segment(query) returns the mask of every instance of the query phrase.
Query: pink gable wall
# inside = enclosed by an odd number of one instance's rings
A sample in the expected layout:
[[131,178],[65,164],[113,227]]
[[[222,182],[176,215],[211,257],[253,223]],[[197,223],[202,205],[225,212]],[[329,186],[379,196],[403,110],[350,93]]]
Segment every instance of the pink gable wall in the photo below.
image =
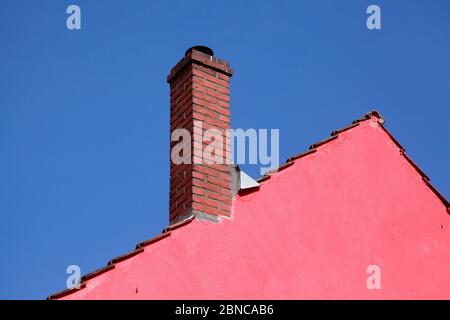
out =
[[[62,298],[69,299],[299,299],[356,298],[360,299],[395,298],[450,298],[450,217],[444,205],[424,182],[419,174],[400,153],[398,148],[378,124],[374,117],[354,128],[340,133],[338,138],[319,147],[317,152],[298,159],[293,165],[277,173],[262,183],[261,190],[233,199],[232,219],[224,219],[218,224],[196,220],[173,231],[170,236],[145,247],[143,252],[116,264],[114,268],[87,281],[86,287]],[[377,264],[381,269],[381,290],[368,290],[366,267]]]

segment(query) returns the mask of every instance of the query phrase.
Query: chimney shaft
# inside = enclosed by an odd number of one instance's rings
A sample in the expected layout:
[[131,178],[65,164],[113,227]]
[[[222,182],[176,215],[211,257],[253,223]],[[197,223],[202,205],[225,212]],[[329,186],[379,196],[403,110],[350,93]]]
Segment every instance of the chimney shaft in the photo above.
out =
[[[199,217],[215,220],[221,216],[230,216],[232,195],[230,166],[224,162],[205,163],[204,153],[205,147],[212,144],[221,149],[224,159],[231,159],[230,143],[227,131],[230,127],[229,88],[230,78],[233,72],[228,63],[214,57],[212,50],[206,47],[199,46],[188,49],[185,55],[172,69],[166,81],[170,84],[170,126],[171,134],[177,129],[186,129],[190,134],[191,138],[189,142],[191,149],[190,163],[175,164],[171,156],[170,171],[170,225],[184,219],[193,214]],[[205,130],[214,129],[222,135],[222,145],[214,143],[221,142],[214,139],[206,139]],[[174,147],[183,140],[170,142],[171,155]]]

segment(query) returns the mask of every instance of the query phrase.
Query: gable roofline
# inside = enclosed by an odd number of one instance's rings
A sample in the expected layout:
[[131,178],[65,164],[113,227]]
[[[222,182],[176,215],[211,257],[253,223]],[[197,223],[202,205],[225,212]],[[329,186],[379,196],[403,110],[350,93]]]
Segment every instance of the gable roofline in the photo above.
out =
[[58,299],[71,294],[86,287],[87,281],[97,276],[102,274],[115,268],[115,264],[121,262],[137,255],[140,253],[144,252],[145,248],[146,247],[170,236],[172,231],[190,223],[194,219],[194,215],[191,216],[181,221],[171,225],[163,229],[161,233],[149,239],[139,243],[135,247],[135,249],[131,251],[114,258],[108,261],[107,265],[96,270],[81,277],[80,285],[79,288],[73,288],[67,289],[60,291],[48,296],[46,300],[53,300]]
[[[419,174],[427,186],[445,206],[447,213],[450,213],[450,205],[446,198],[432,185],[428,176],[423,171],[406,153],[405,149],[392,135],[384,126],[385,122],[384,118],[375,110],[367,113],[361,118],[355,120],[349,125],[333,131],[330,137],[310,145],[308,150],[288,158],[284,164],[275,169],[268,172],[263,176],[256,180],[260,184],[268,180],[274,175],[283,170],[293,165],[295,161],[314,153],[317,152],[318,148],[338,138],[340,133],[354,128],[359,126],[361,122],[367,121],[374,117],[382,129],[399,149],[400,153],[405,159]],[[145,251],[145,247],[171,236],[171,232],[192,222],[195,216],[191,215],[186,219],[171,225],[163,229],[162,233],[140,243],[136,245],[135,249],[129,252],[112,259],[108,261],[107,265],[81,277],[80,288],[67,289],[53,294],[47,297],[47,301],[62,298],[86,287],[87,281],[115,268],[115,264],[135,256]],[[260,186],[249,189],[241,190],[237,194],[242,195],[258,191]]]
[[[268,180],[275,174],[293,164],[297,160],[316,152],[319,147],[324,145],[331,141],[337,139],[340,133],[354,128],[360,125],[361,122],[367,121],[375,117],[380,127],[388,136],[399,149],[400,153],[405,159],[420,175],[425,183],[430,189],[444,205],[448,213],[450,213],[450,208],[449,203],[445,197],[431,184],[430,179],[418,165],[407,155],[406,150],[385,127],[385,119],[380,115],[378,111],[374,110],[373,111],[366,113],[363,117],[353,121],[351,125],[346,126],[340,129],[332,131],[331,136],[323,140],[310,145],[309,149],[306,151],[293,156],[289,157],[284,164],[277,168],[268,172],[256,181],[260,183]],[[255,187],[252,191],[257,191],[260,187]]]

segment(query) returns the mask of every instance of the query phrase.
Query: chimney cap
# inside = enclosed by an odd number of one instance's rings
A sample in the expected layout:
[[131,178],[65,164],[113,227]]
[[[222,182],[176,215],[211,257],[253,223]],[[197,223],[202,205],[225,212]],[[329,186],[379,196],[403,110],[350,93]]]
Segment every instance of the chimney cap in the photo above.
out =
[[206,54],[212,56],[214,56],[214,53],[212,49],[206,46],[194,46],[190,48],[185,52],[185,56],[186,55],[193,50],[195,50]]

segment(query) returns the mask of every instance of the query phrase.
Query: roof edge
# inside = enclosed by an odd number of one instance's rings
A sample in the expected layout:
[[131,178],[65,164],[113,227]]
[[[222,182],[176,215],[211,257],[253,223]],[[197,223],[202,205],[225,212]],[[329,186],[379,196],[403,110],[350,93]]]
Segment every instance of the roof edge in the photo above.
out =
[[[422,176],[423,180],[427,186],[445,206],[448,214],[450,214],[450,208],[449,203],[445,197],[432,185],[428,177],[418,165],[414,163],[406,153],[405,149],[390,133],[384,126],[385,122],[384,118],[375,110],[365,114],[362,118],[354,120],[351,124],[340,129],[331,132],[331,136],[310,146],[309,150],[290,157],[285,161],[287,162],[274,170],[270,171],[256,181],[259,183],[269,180],[271,176],[293,165],[295,161],[317,152],[317,148],[337,139],[340,133],[344,131],[350,130],[358,126],[360,122],[367,121],[373,117],[377,118],[377,121],[388,136],[399,148],[399,152],[403,155],[406,161]],[[98,269],[86,275],[81,278],[80,288],[66,289],[48,296],[46,300],[55,300],[71,294],[86,287],[87,281],[99,275],[109,271],[115,268],[115,264],[130,258],[144,251],[145,247],[170,236],[172,231],[188,224],[194,220],[195,214],[186,219],[164,228],[162,233],[136,245],[134,250],[110,260],[106,266]],[[250,193],[247,189],[246,192],[239,192],[238,195],[245,195],[251,193],[256,192],[261,188],[257,187]]]
[[[311,145],[307,151],[298,154],[290,157],[285,161],[287,162],[277,169],[269,171],[263,176],[256,180],[259,183],[265,182],[271,178],[271,176],[277,173],[281,170],[291,165],[286,164],[293,164],[295,161],[312,154],[316,152],[318,148],[338,138],[339,133],[355,128],[362,122],[369,120],[374,117],[377,121],[381,128],[399,149],[400,153],[405,159],[419,174],[423,179],[429,188],[445,206],[447,213],[450,213],[450,206],[448,200],[431,184],[430,179],[420,167],[406,154],[406,150],[400,143],[385,127],[385,120],[377,110],[372,110],[360,118],[353,121],[352,124],[346,126],[332,132],[330,137]],[[242,193],[240,191],[239,195],[245,195],[250,192]],[[260,188],[256,188],[253,192],[257,192]]]
[[73,293],[86,287],[88,281],[97,276],[113,269],[114,269],[116,264],[123,261],[133,257],[145,251],[145,247],[146,247],[161,240],[170,236],[172,231],[188,224],[194,220],[195,216],[196,215],[192,215],[185,219],[167,227],[163,229],[162,233],[142,242],[138,243],[135,247],[135,249],[131,251],[116,257],[109,260],[106,266],[100,268],[93,271],[81,277],[80,288],[67,289],[53,294],[47,297],[47,300],[51,300],[58,299],[62,297]]

